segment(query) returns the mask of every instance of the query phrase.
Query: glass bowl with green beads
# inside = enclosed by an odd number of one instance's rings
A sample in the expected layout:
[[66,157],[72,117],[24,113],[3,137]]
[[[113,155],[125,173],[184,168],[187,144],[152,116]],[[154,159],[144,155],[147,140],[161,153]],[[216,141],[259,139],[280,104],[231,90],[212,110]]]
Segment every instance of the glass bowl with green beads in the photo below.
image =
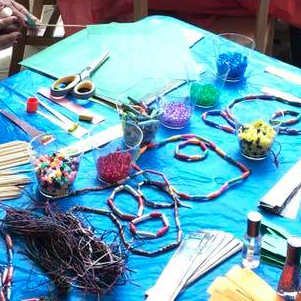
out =
[[[264,159],[269,155],[283,120],[283,111],[279,109],[275,103],[271,101],[258,99],[252,100],[250,99],[246,99],[234,105],[231,109],[230,114],[236,125],[236,133],[238,138],[239,148],[240,151],[243,156],[249,159],[256,160],[260,160]],[[277,112],[277,118],[274,117]]]
[[225,72],[225,74],[221,76],[210,72],[207,72],[201,75],[199,80],[192,83],[190,90],[190,96],[195,102],[198,107],[206,108],[210,108],[216,106],[219,102],[220,97],[221,97],[228,74],[229,68]]

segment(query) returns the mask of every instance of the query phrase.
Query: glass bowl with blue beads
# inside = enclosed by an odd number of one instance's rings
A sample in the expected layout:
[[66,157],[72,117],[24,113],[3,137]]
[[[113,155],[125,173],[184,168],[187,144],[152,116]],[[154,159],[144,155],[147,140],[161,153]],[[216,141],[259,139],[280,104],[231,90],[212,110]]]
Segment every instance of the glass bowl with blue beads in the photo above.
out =
[[224,33],[216,36],[213,40],[213,44],[215,52],[217,72],[224,75],[226,69],[230,65],[230,70],[228,74],[227,81],[237,82],[243,80],[246,76],[246,71],[249,64],[252,53],[255,47],[255,42],[250,38],[244,35],[235,33]]

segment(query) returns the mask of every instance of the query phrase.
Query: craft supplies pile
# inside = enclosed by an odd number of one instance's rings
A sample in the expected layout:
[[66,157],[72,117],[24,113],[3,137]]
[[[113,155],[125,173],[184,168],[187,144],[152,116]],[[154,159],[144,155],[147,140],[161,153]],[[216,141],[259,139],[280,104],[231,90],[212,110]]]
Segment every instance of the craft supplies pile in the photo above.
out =
[[[299,146],[300,142],[301,99],[283,92],[261,87],[267,85],[282,87],[274,74],[266,73],[258,62],[278,63],[254,51],[255,43],[251,38],[238,34],[215,35],[171,18],[154,16],[132,24],[115,23],[88,27],[27,59],[22,64],[30,68],[0,82],[0,124],[3,131],[0,141],[0,165],[1,233],[5,247],[1,249],[0,278],[0,299],[6,301],[59,300],[64,292],[66,298],[121,300],[171,301],[175,300],[254,301],[297,300],[301,295],[300,273],[301,233],[297,223],[301,195]],[[282,80],[294,93],[301,92],[300,87],[290,85],[287,78]],[[259,75],[260,83],[254,85],[254,68]],[[25,250],[22,255],[12,250]],[[296,82],[297,74],[290,76]]]

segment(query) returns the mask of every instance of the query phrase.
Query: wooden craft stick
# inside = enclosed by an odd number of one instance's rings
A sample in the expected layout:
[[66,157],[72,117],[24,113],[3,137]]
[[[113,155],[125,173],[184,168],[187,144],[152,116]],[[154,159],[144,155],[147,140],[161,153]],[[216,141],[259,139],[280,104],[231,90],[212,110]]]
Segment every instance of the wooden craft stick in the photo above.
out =
[[30,154],[23,152],[25,153],[17,153],[10,155],[4,156],[0,156],[0,166],[3,163],[13,161],[19,160],[22,161],[23,159],[31,157],[28,155]]
[[4,156],[8,154],[10,154],[25,152],[29,153],[29,149],[28,146],[23,146],[21,147],[14,147],[0,150],[0,156]]
[[86,25],[74,24],[53,24],[41,23],[37,23],[36,26],[47,27],[77,27],[84,28],[88,27]]
[[28,145],[28,142],[22,141],[13,141],[11,142],[0,144],[0,149],[11,147],[24,145]]
[[23,165],[27,164],[31,161],[29,159],[25,159],[27,160],[18,161],[10,163],[5,165],[1,165],[0,168],[0,170],[4,170],[10,168]]
[[29,177],[21,176],[9,176],[5,177],[0,177],[0,187],[11,185],[18,185],[27,184],[31,182],[31,179]]

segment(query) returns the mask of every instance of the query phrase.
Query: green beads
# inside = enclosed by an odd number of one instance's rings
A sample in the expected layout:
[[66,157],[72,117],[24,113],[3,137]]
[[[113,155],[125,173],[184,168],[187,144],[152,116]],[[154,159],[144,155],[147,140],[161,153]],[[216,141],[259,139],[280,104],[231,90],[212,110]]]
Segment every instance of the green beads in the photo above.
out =
[[190,93],[190,97],[196,102],[196,105],[203,107],[211,107],[217,104],[220,94],[220,90],[213,84],[209,83],[207,84],[193,83],[191,87]]

